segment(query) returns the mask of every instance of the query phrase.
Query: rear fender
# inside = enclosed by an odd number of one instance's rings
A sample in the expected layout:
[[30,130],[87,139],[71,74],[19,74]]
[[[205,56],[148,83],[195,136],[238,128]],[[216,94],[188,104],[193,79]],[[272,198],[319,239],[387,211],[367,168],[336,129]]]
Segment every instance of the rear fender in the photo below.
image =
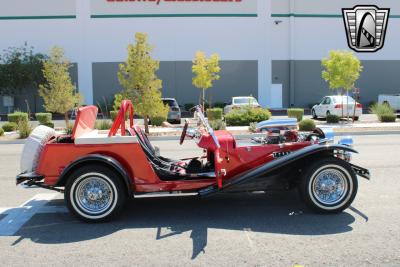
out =
[[64,169],[59,177],[57,184],[54,186],[64,186],[69,178],[72,172],[81,166],[94,163],[103,165],[108,167],[115,171],[120,175],[124,182],[126,186],[128,195],[132,195],[132,182],[128,173],[122,165],[122,164],[115,159],[111,157],[99,154],[90,154],[79,158]]
[[225,190],[234,186],[240,186],[246,183],[253,183],[254,181],[259,179],[264,181],[270,177],[273,172],[277,171],[281,168],[287,169],[295,167],[299,163],[303,161],[308,159],[312,160],[316,157],[321,157],[329,155],[333,155],[334,150],[340,150],[354,153],[358,153],[357,151],[349,147],[344,145],[334,144],[316,144],[298,150],[291,153],[285,156],[279,158],[243,173],[238,174],[224,183],[222,188],[220,189],[213,185],[203,189],[199,190],[199,196],[205,196],[220,192]]

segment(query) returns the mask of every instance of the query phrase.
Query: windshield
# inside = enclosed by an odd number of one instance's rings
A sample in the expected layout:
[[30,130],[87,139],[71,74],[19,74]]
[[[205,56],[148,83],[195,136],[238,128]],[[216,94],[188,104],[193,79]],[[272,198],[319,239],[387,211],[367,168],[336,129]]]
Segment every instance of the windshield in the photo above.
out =
[[243,104],[258,105],[258,104],[257,100],[253,97],[242,97],[240,98],[234,98],[233,100],[234,104]]
[[206,120],[204,115],[200,106],[196,106],[196,111],[199,118],[201,122],[213,139],[215,144],[218,147],[216,148],[220,148],[220,146],[219,142],[216,137],[213,130],[208,123],[208,121]]
[[334,96],[336,97],[332,97],[333,101],[335,104],[338,103],[349,103],[351,104],[355,102],[355,101],[352,97],[348,96]]
[[174,100],[169,99],[167,100],[163,99],[165,100],[162,100],[164,104],[168,104],[170,108],[171,107],[178,107],[178,103]]

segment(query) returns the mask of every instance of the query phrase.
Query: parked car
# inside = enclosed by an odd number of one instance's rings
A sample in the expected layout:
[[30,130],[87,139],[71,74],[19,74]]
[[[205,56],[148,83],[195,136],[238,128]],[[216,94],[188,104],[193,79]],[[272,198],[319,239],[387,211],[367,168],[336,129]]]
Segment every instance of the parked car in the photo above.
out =
[[168,122],[173,123],[180,124],[181,122],[181,111],[179,106],[178,103],[175,98],[162,98],[162,100],[164,104],[169,106],[169,110],[167,120]]
[[[312,116],[315,119],[319,117],[325,118],[329,115],[335,115],[341,117],[346,117],[348,116],[351,117],[354,115],[357,121],[362,114],[362,105],[354,100],[351,96],[338,96],[327,96],[323,98],[319,104],[313,106],[311,110]],[[355,115],[354,112],[354,105],[355,107]]]
[[378,97],[378,102],[379,104],[383,104],[385,103],[389,105],[397,112],[395,113],[400,113],[400,94],[391,94],[393,95],[385,94],[380,94]]
[[[122,210],[127,199],[131,197],[140,198],[160,196],[177,196],[194,195],[205,197],[222,192],[244,192],[298,188],[305,203],[317,212],[332,213],[340,212],[348,207],[355,198],[358,188],[357,175],[369,179],[369,170],[349,163],[352,153],[356,152],[352,147],[344,144],[334,144],[320,129],[312,133],[299,133],[293,130],[286,131],[279,136],[266,137],[265,142],[251,143],[251,140],[235,140],[234,136],[225,130],[213,131],[202,112],[201,107],[196,106],[199,122],[195,128],[189,128],[189,123],[185,122],[179,143],[183,143],[185,139],[194,139],[202,156],[183,159],[174,159],[162,157],[159,150],[153,146],[140,127],[134,124],[132,103],[125,99],[109,133],[103,133],[94,129],[98,109],[95,105],[79,108],[72,135],[60,134],[45,126],[37,126],[25,143],[21,159],[21,172],[16,179],[16,183],[27,187],[36,186],[64,193],[66,204],[69,210],[80,219],[95,222],[109,219]],[[129,112],[129,125],[125,125],[125,114]]]
[[261,107],[258,102],[254,97],[232,97],[232,99],[230,103],[224,107],[224,113],[226,114],[232,111],[233,110],[239,110],[243,108],[244,107],[249,106],[257,108]]

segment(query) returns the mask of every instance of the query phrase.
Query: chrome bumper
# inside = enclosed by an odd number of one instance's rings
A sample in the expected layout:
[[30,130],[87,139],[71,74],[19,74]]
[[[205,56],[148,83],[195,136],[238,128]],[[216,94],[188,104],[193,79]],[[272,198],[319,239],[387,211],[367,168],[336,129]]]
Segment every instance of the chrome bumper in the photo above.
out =
[[44,176],[42,175],[37,174],[34,172],[24,172],[26,173],[22,173],[16,176],[16,185],[18,185],[26,181],[36,182],[40,181],[44,179]]

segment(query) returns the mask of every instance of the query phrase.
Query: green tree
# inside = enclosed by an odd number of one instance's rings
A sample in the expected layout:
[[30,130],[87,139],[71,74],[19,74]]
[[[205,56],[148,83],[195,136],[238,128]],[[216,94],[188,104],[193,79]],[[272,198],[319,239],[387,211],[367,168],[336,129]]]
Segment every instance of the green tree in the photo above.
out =
[[128,44],[128,57],[125,62],[119,65],[118,79],[121,85],[124,89],[122,93],[124,97],[130,99],[134,105],[135,112],[144,118],[145,132],[149,134],[148,122],[149,118],[165,114],[169,108],[161,101],[161,95],[162,81],[157,77],[156,72],[159,68],[159,61],[153,60],[151,54],[153,47],[148,42],[146,33],[135,33],[135,44]]
[[[332,50],[327,58],[322,59],[321,63],[323,68],[322,74],[322,78],[329,83],[329,88],[333,90],[338,90],[341,96],[345,92],[347,93],[354,88],[356,82],[360,76],[361,71],[362,73],[363,67],[360,61],[353,53],[348,51]],[[342,104],[342,118],[343,116],[343,102]]]
[[69,126],[68,117],[68,111],[79,105],[82,101],[82,96],[76,92],[76,88],[72,83],[69,71],[72,65],[69,60],[65,58],[63,49],[55,46],[51,50],[49,58],[44,63],[43,74],[46,80],[47,81],[39,86],[39,94],[44,100],[44,107],[47,111],[57,113],[64,114],[65,123],[67,128]]
[[42,71],[43,65],[43,61],[46,57],[42,54],[33,52],[33,48],[26,43],[20,47],[11,47],[5,50],[4,51],[3,55],[0,55],[0,95],[9,95],[14,96],[19,94],[24,89],[30,89],[37,90],[39,84],[43,83],[44,79]]
[[216,80],[219,80],[220,76],[217,74],[220,72],[219,61],[220,58],[218,54],[213,54],[207,59],[204,52],[200,51],[197,51],[195,57],[193,61],[192,71],[195,76],[194,76],[192,80],[192,84],[197,88],[202,89],[201,99],[200,103],[204,110],[205,95],[205,91],[213,86],[213,82]]

